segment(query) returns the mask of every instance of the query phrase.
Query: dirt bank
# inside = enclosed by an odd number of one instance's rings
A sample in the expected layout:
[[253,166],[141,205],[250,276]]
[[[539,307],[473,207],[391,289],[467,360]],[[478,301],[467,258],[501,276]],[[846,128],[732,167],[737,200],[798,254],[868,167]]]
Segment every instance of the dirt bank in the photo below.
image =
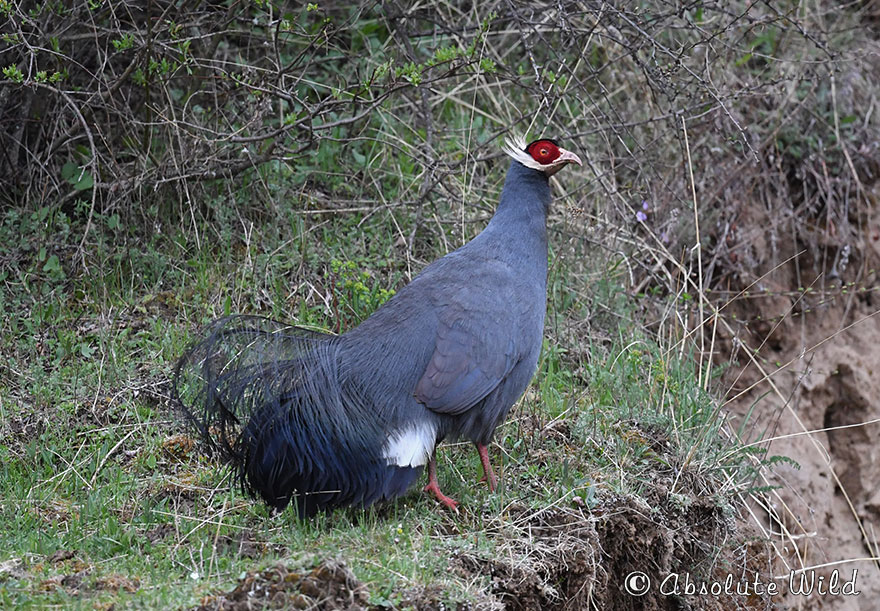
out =
[[[771,258],[768,241],[753,240],[748,254],[757,260],[782,262],[776,269],[743,283],[750,291],[728,306],[728,319],[734,322],[735,335],[725,334],[720,360],[732,358],[739,364],[726,374],[736,424],[744,423],[748,438],[772,438],[767,457],[783,456],[795,462],[776,462],[769,483],[780,487],[768,494],[769,511],[755,504],[756,518],[772,536],[779,555],[776,572],[784,575],[790,568],[817,567],[815,576],[830,579],[836,570],[840,580],[850,579],[857,570],[858,596],[830,595],[790,596],[783,601],[789,608],[858,611],[877,609],[880,592],[880,565],[864,558],[876,557],[880,532],[880,300],[877,294],[880,263],[880,222],[868,210],[854,211],[849,234],[831,223],[800,234],[800,239],[777,249]],[[757,206],[743,210],[743,226],[758,228],[771,226],[771,213]],[[749,359],[747,349],[757,350],[757,359]],[[877,188],[866,200],[876,202]]]

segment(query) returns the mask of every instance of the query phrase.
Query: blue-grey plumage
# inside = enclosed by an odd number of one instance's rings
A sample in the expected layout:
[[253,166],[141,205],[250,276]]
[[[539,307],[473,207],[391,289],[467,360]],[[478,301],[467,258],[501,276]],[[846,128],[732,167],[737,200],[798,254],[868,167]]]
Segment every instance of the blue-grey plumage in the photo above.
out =
[[172,388],[178,403],[208,443],[230,462],[244,488],[278,509],[293,501],[301,516],[340,506],[364,506],[403,494],[429,465],[429,490],[451,509],[457,504],[439,491],[434,464],[435,446],[443,439],[468,439],[477,446],[490,488],[495,482],[486,450],[496,428],[527,387],[536,370],[542,341],[546,297],[547,255],[546,221],[551,198],[549,177],[567,163],[580,163],[578,157],[547,139],[509,148],[513,158],[495,214],[481,233],[459,249],[432,263],[359,326],[337,337],[258,317],[232,316],[216,321],[178,363]]

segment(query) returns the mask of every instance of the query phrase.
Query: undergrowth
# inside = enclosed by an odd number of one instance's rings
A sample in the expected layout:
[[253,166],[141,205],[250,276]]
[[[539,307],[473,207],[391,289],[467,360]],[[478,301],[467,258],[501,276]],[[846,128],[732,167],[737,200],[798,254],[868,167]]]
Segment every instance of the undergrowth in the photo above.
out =
[[[738,559],[751,571],[772,572],[773,563],[738,540],[745,521],[776,546],[774,558],[809,565],[802,551],[812,534],[787,513],[772,467],[793,462],[762,444],[792,407],[773,377],[798,358],[781,361],[792,321],[837,300],[869,306],[876,273],[865,237],[876,231],[866,207],[878,172],[875,110],[876,25],[862,4],[705,2],[628,6],[596,2],[543,5],[438,3],[432,8],[317,3],[294,9],[268,2],[176,4],[109,1],[63,4],[0,2],[0,199],[0,349],[8,357],[0,369],[0,521],[0,607],[131,605],[158,608],[212,605],[238,584],[289,583],[298,597],[307,578],[363,586],[363,606],[427,608],[468,603],[478,607],[560,608],[585,593],[622,604],[621,578],[639,565],[639,550],[658,550],[656,566],[699,569],[706,576]],[[498,434],[491,452],[503,475],[497,495],[476,482],[480,464],[470,446],[449,444],[441,452],[440,480],[464,510],[450,516],[416,490],[394,503],[366,511],[346,510],[299,523],[289,511],[275,516],[233,489],[222,466],[205,458],[168,406],[168,376],[176,359],[205,323],[223,314],[251,312],[337,333],[355,326],[429,262],[473,238],[493,212],[506,167],[498,146],[508,133],[553,136],[587,162],[560,175],[550,222],[551,264],[545,344],[537,377]],[[866,505],[849,504],[870,556],[878,556],[862,523]],[[727,407],[744,398],[753,407],[732,418]],[[835,412],[822,427],[858,425]],[[767,386],[780,407],[763,413]],[[752,315],[760,299],[776,304],[759,317]],[[328,561],[348,564],[340,581]]]

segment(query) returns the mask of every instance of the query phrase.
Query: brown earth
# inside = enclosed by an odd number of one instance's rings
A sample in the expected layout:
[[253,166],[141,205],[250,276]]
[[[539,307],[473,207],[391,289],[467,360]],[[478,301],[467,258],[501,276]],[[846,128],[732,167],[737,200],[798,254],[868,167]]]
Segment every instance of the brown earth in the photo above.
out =
[[[880,222],[868,211],[857,221],[860,228],[850,236],[840,236],[832,225],[813,231],[812,238],[776,252],[775,261],[788,261],[763,277],[756,277],[748,295],[730,304],[728,313],[736,316],[735,334],[724,333],[719,361],[736,359],[740,365],[727,372],[731,398],[740,395],[731,403],[735,426],[745,422],[746,437],[770,439],[767,457],[785,456],[797,463],[777,462],[768,483],[781,487],[767,495],[772,510],[754,506],[757,521],[771,534],[780,561],[776,563],[776,575],[788,575],[789,568],[816,567],[815,576],[830,579],[836,570],[841,582],[856,576],[857,596],[813,593],[809,596],[789,595],[779,600],[786,608],[811,610],[862,611],[880,609],[880,563],[864,558],[877,558],[880,533],[880,298],[874,293],[880,285]],[[757,208],[748,210],[744,224],[759,228],[770,224],[769,212]],[[767,261],[769,244],[754,240],[751,257]],[[758,349],[754,362],[747,357],[747,348]]]
[[[470,602],[449,602],[441,588],[426,587],[396,594],[395,602],[371,599],[369,586],[360,582],[342,561],[324,561],[304,572],[281,564],[245,575],[231,591],[205,597],[199,611],[283,608],[297,608],[363,611],[391,609],[498,611],[576,611],[581,609],[667,611],[688,608],[722,611],[729,609],[770,609],[773,602],[766,596],[662,595],[657,586],[669,573],[687,574],[700,583],[720,581],[729,573],[739,582],[766,581],[770,551],[755,533],[745,534],[734,526],[733,513],[717,502],[701,476],[685,469],[676,487],[669,473],[657,473],[656,483],[639,497],[609,498],[588,510],[575,503],[539,509],[513,504],[493,520],[486,533],[494,542],[491,554],[477,549],[451,549],[448,567],[467,583],[480,584]],[[654,586],[642,597],[633,596],[625,590],[628,575],[637,570],[643,571]]]

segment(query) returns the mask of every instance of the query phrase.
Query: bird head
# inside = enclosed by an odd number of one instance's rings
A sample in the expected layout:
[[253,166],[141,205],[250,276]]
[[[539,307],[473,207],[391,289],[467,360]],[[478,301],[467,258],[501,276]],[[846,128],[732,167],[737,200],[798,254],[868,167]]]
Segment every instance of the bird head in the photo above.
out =
[[549,178],[567,164],[572,163],[582,165],[580,158],[574,153],[561,148],[553,139],[540,139],[527,144],[520,138],[515,137],[506,143],[505,150],[508,155],[526,167],[543,172]]

